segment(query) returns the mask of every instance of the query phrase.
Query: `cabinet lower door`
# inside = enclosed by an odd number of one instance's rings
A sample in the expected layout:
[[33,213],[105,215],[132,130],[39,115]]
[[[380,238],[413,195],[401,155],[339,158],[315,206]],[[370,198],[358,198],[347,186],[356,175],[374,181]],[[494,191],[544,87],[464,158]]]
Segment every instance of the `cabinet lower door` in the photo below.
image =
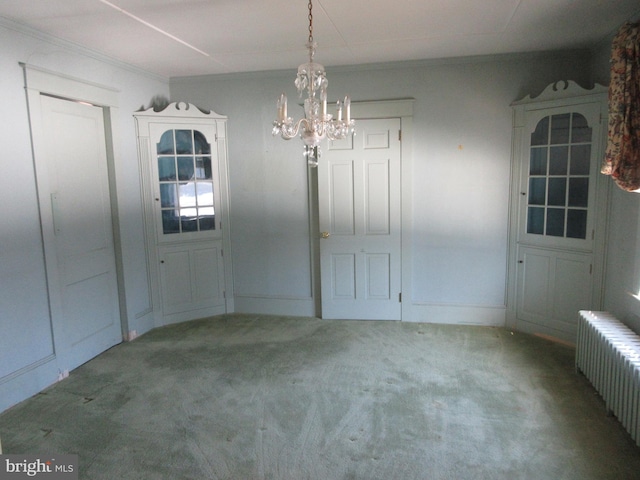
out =
[[189,243],[159,247],[161,269],[160,270],[163,316],[167,319],[178,321],[193,319],[225,312],[224,286],[224,267],[222,259],[221,242],[211,242]]
[[576,332],[578,311],[589,307],[592,302],[592,255],[531,247],[520,246],[518,250],[518,274],[517,315],[519,319],[572,335]]

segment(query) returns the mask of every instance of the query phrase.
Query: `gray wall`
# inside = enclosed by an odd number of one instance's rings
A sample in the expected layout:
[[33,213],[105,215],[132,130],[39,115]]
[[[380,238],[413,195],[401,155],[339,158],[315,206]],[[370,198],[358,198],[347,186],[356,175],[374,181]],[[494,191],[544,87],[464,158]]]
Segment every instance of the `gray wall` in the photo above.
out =
[[[329,98],[350,94],[354,101],[415,98],[412,187],[413,192],[411,225],[404,225],[404,232],[410,234],[411,251],[402,251],[412,259],[412,289],[402,299],[418,306],[440,306],[446,310],[441,318],[403,318],[407,320],[447,321],[446,308],[464,307],[504,309],[510,176],[511,122],[510,103],[528,94],[537,95],[550,83],[567,78],[587,87],[590,80],[590,52],[565,52],[328,69]],[[270,134],[277,96],[284,90],[292,104],[297,95],[293,83],[295,71],[171,79],[171,99],[189,101],[228,116],[232,238],[236,304],[238,310],[260,309],[295,314],[313,314],[310,221],[305,164],[301,156],[301,142],[296,139],[286,142]]]

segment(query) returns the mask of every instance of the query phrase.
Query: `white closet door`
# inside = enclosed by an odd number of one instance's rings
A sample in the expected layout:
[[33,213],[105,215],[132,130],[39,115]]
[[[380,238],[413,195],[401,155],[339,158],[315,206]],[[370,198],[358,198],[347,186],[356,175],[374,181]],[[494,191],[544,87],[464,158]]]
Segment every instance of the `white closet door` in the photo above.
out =
[[116,267],[114,249],[105,138],[105,129],[102,108],[52,97],[40,95],[44,154],[37,167],[45,171],[46,185],[39,185],[41,195],[49,195],[51,215],[43,215],[43,219],[51,218],[50,224],[43,224],[44,229],[53,229],[54,251],[47,252],[48,275],[51,299],[53,328],[59,364],[71,370],[122,340],[118,300]]

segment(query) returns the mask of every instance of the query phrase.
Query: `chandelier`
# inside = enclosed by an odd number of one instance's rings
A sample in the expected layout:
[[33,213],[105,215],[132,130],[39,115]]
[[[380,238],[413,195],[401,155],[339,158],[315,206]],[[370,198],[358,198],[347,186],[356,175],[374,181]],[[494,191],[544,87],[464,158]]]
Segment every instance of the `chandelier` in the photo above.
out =
[[337,101],[337,116],[327,113],[327,88],[328,82],[323,65],[314,62],[313,59],[317,45],[313,39],[313,27],[312,0],[308,4],[309,34],[308,41],[306,45],[309,53],[309,61],[299,66],[295,82],[300,98],[306,90],[307,97],[304,101],[304,118],[296,121],[289,117],[287,111],[287,97],[283,92],[277,102],[277,118],[273,123],[273,135],[281,135],[283,139],[288,140],[299,134],[305,145],[304,154],[311,166],[316,166],[320,153],[318,146],[323,139],[328,138],[332,140],[343,139],[353,132],[355,122],[350,117],[350,99],[347,95],[343,101]]

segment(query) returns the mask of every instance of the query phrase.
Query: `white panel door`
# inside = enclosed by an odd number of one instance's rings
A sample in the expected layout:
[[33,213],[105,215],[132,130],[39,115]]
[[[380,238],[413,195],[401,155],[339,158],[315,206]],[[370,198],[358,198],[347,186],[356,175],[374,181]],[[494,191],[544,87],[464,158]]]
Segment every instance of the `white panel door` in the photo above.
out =
[[122,340],[122,335],[119,311],[105,138],[103,108],[40,95],[45,152],[44,163],[37,166],[45,169],[50,198],[51,216],[46,215],[42,218],[51,218],[55,252],[47,252],[52,258],[48,258],[53,327],[57,354],[63,366],[71,369],[85,362]]
[[400,172],[401,154],[399,137],[400,119],[358,119],[355,135],[344,140],[332,142],[319,163],[318,170],[319,218],[322,237],[320,241],[322,318],[401,320],[401,211]]

